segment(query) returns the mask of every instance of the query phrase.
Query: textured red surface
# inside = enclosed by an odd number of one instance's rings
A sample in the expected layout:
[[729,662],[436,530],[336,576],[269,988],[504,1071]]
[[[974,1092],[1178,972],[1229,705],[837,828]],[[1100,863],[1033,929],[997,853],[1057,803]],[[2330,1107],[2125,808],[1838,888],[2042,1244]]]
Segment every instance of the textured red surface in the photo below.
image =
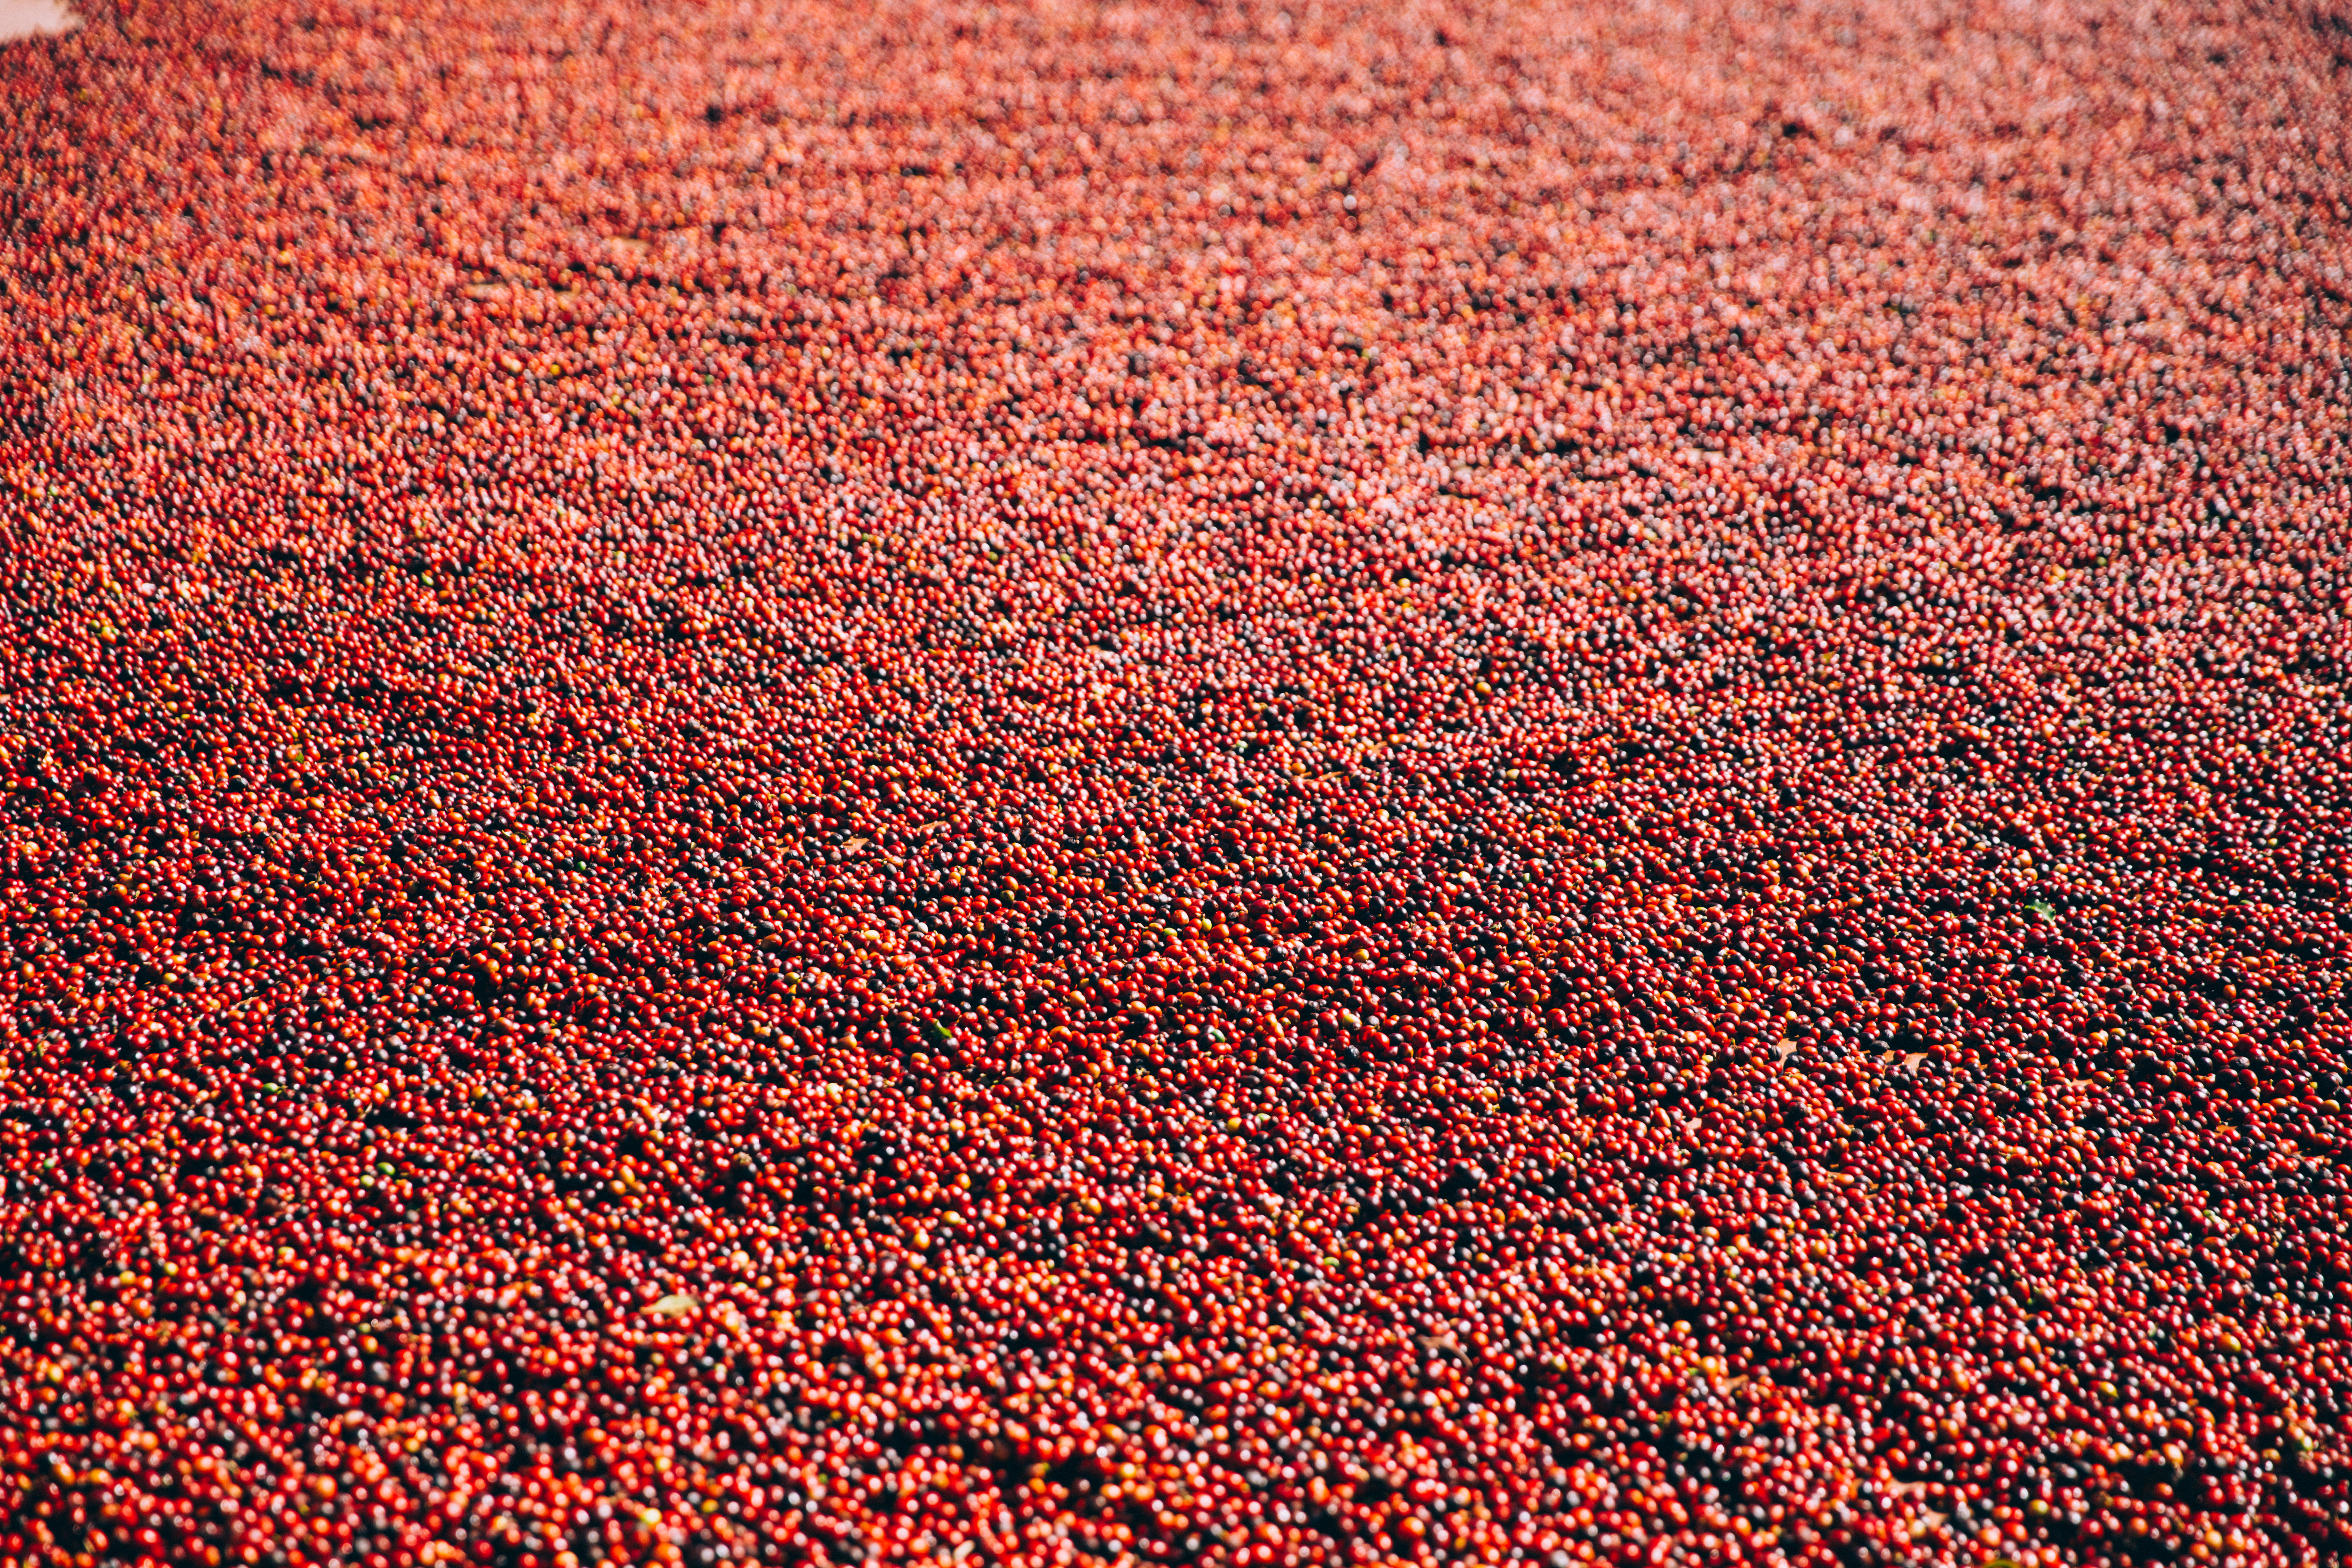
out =
[[2348,1551],[2346,1191],[2347,21],[2318,7],[569,7],[475,4],[92,6],[82,32],[1,52],[0,895],[0,1561],[293,1563],[943,1560],[2321,1563]]

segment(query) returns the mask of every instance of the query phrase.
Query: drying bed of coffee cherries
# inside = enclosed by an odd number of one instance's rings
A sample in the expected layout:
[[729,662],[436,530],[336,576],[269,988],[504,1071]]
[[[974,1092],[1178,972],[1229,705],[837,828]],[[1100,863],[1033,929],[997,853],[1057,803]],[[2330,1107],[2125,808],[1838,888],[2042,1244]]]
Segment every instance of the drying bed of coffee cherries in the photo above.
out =
[[0,1564],[1255,1563],[2318,1564],[2352,1552],[2347,1182],[2347,23],[2315,5],[986,5],[92,0],[80,30],[0,55]]

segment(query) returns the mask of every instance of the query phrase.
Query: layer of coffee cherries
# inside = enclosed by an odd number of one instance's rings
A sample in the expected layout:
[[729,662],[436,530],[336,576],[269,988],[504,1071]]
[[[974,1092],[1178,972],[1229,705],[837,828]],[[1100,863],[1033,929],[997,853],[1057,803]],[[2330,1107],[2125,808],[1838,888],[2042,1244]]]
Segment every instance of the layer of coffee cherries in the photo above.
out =
[[2228,17],[2179,5],[1926,15],[1907,6],[623,6],[280,0],[212,9],[126,2],[0,50],[0,1562],[30,1563],[2321,1563],[2351,1552],[2347,1181],[2347,182],[2343,28],[2314,10]]

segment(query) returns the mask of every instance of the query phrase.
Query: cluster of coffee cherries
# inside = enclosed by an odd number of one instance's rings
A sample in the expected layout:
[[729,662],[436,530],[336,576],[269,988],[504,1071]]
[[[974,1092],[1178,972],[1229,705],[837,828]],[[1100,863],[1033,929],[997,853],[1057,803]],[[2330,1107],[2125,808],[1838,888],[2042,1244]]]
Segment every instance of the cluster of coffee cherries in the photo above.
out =
[[2347,1198],[2352,315],[2343,26],[2316,11],[2105,5],[1922,15],[1910,6],[714,5],[280,0],[215,8],[124,0],[0,59],[0,1564],[246,1567],[723,1563],[2322,1564],[2352,1554],[2352,1215]]

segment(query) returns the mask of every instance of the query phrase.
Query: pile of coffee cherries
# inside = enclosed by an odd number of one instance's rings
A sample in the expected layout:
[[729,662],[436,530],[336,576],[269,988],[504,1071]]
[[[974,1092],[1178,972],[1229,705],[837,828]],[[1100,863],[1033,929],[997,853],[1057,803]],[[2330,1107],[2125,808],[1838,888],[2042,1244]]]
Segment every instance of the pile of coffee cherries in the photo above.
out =
[[2347,1209],[2352,297],[2346,24],[2325,8],[1347,5],[740,5],[89,0],[80,30],[0,50],[0,1564],[1223,1563],[2322,1564],[2352,1552],[2352,1209]]

